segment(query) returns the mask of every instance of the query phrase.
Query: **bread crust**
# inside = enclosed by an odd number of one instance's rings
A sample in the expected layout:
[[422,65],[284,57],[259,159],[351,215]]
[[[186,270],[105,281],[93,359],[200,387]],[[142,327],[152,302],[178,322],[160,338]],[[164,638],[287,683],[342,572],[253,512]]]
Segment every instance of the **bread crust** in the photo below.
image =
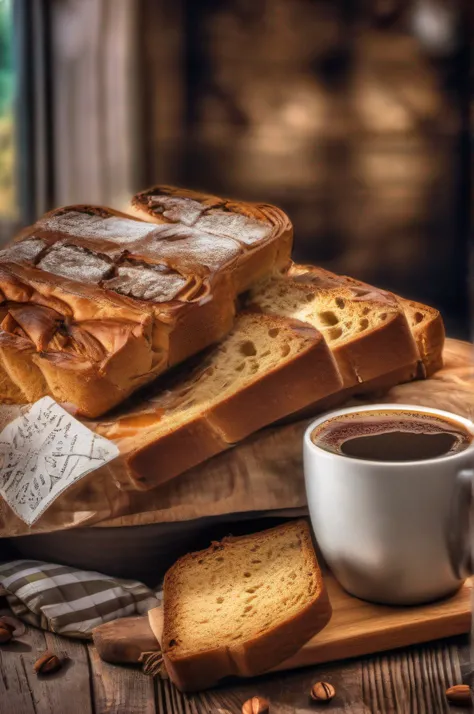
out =
[[129,474],[136,488],[147,490],[152,488],[171,479],[195,465],[201,463],[228,448],[228,444],[218,432],[214,430],[206,415],[201,415],[175,429],[171,428],[166,434],[131,452],[127,453],[131,444],[129,440],[119,444],[119,448],[123,449]]
[[[288,268],[291,262],[291,253],[293,241],[293,228],[291,222],[284,212],[272,205],[261,203],[246,203],[225,199],[195,191],[179,189],[175,187],[161,185],[152,187],[135,195],[131,200],[130,211],[140,219],[158,224],[186,221],[186,225],[199,229],[208,229],[206,221],[212,216],[218,215],[224,218],[226,213],[233,213],[240,218],[243,224],[247,218],[251,226],[251,220],[257,226],[267,224],[274,226],[274,237],[263,238],[259,241],[245,242],[245,249],[238,263],[232,271],[233,288],[236,295],[245,291],[256,281],[274,271],[282,271]],[[237,220],[235,225],[223,225],[225,235],[240,242],[240,226]],[[182,205],[177,205],[177,197],[182,197]],[[191,211],[187,207],[191,203]]]
[[416,302],[398,298],[401,306],[407,316],[412,315],[411,329],[417,345],[420,359],[419,364],[418,376],[421,378],[427,378],[443,367],[443,359],[442,354],[445,341],[445,330],[443,321],[440,313],[435,309]]
[[[191,556],[185,556],[167,572],[164,582],[164,622],[161,646],[167,671],[174,684],[182,691],[196,691],[214,686],[221,680],[229,676],[248,677],[256,676],[273,668],[296,653],[308,640],[324,628],[331,618],[332,610],[313,546],[309,527],[306,521],[302,520],[288,523],[265,532],[301,527],[305,551],[311,558],[318,583],[318,587],[311,602],[294,615],[257,636],[237,645],[222,646],[180,656],[170,651],[168,644],[170,635],[167,614],[167,588],[174,569]],[[242,536],[237,539],[232,537],[223,540],[252,540],[253,536]],[[208,549],[193,555],[201,555],[207,553]]]
[[319,414],[338,408],[352,399],[364,398],[369,395],[374,399],[376,394],[383,394],[394,385],[412,381],[417,378],[417,364],[411,364],[404,366],[363,383],[344,388],[316,402],[309,404],[305,407],[287,418],[282,419],[276,424],[271,425],[283,424],[309,418],[313,418]]
[[187,309],[179,314],[173,325],[169,341],[168,364],[171,367],[179,364],[191,356],[220,341],[231,329],[234,323],[235,315],[235,300],[226,275],[218,282],[208,300],[198,303],[191,303]]
[[417,361],[417,350],[404,313],[400,312],[391,315],[387,321],[364,335],[334,350],[337,361],[344,360],[350,365],[351,372],[355,372],[359,385],[370,381],[385,373],[389,372],[406,365],[415,365]]

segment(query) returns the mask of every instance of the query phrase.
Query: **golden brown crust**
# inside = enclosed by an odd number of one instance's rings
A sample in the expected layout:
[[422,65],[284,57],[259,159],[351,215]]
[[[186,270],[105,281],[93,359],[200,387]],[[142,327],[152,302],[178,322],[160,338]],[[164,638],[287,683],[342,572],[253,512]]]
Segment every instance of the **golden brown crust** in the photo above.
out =
[[[74,405],[80,414],[92,418],[104,413],[162,372],[222,338],[233,325],[236,292],[260,275],[276,270],[291,248],[292,226],[284,214],[271,207],[259,208],[172,188],[172,200],[175,212],[191,200],[201,214],[202,227],[195,228],[188,222],[163,221],[155,225],[104,207],[83,205],[60,208],[46,214],[37,223],[20,234],[13,245],[0,253],[0,286],[1,332],[5,337],[3,354],[5,376],[0,382],[0,400],[22,402],[47,394]],[[207,214],[202,206],[219,205],[219,212]],[[237,223],[239,239],[231,237]]]
[[358,339],[353,340],[334,350],[334,354],[338,356],[342,353],[343,357],[355,372],[360,385],[374,379],[383,374],[408,365],[412,365],[413,377],[416,373],[415,368],[417,361],[417,354],[416,347],[404,314],[400,312],[389,317],[386,322],[369,331]]
[[168,363],[170,367],[179,364],[189,357],[203,350],[210,345],[216,343],[230,331],[234,322],[235,314],[235,300],[230,298],[233,294],[226,275],[214,287],[212,296],[209,300],[188,305],[186,311],[179,314],[173,326],[172,336],[169,342]]
[[[0,390],[2,395],[2,402],[5,404],[15,404],[20,403],[24,398],[24,392],[18,387],[16,382],[10,375],[4,359],[2,359],[0,363]],[[0,350],[0,355],[3,357],[2,350]]]
[[[191,421],[171,430],[160,438],[156,440],[150,439],[149,443],[127,455],[126,462],[129,473],[137,488],[146,490],[154,487],[171,479],[195,465],[203,462],[226,449],[228,445],[219,433],[214,430],[205,415],[196,417]],[[130,442],[122,444],[119,442],[119,446],[126,452]]]
[[[265,531],[265,534],[297,528],[302,528],[302,546],[311,562],[317,585],[312,601],[293,616],[256,636],[235,646],[231,644],[210,649],[181,655],[173,653],[168,644],[171,634],[169,619],[167,616],[169,583],[176,567],[182,567],[187,558],[206,555],[212,548],[185,556],[169,570],[165,577],[164,586],[164,623],[162,637],[162,650],[167,671],[171,679],[181,691],[194,691],[209,688],[228,676],[250,677],[258,675],[276,666],[291,656],[329,622],[332,612],[330,603],[312,543],[309,527],[305,520],[287,523]],[[254,537],[250,535],[228,540],[252,541]]]
[[428,378],[443,367],[443,349],[446,336],[444,323],[440,313],[436,310],[433,318],[426,326],[422,336],[420,336],[424,344],[423,361],[425,372],[424,377]]
[[419,371],[418,375],[421,379],[429,377],[443,367],[443,360],[442,356],[445,339],[445,330],[443,321],[440,313],[435,309],[416,302],[398,298],[401,306],[407,316],[410,323],[411,329],[417,345],[420,357]]

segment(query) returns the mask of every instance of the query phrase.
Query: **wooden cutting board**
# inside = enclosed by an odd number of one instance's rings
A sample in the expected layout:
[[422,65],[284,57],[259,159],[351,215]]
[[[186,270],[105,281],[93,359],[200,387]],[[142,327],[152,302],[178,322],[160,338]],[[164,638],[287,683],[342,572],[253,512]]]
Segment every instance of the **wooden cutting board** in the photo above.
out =
[[[332,618],[327,626],[300,649],[293,657],[279,665],[275,670],[285,670],[361,656],[469,632],[471,621],[471,592],[474,583],[470,579],[454,596],[426,605],[411,607],[400,607],[377,605],[356,598],[344,591],[331,574],[325,574],[325,580],[333,610]],[[153,638],[153,632],[157,639],[161,639],[162,619],[162,608],[155,608],[149,612],[149,617],[134,617],[122,619],[100,626],[94,630],[94,643],[100,656],[107,661],[115,663],[138,663],[141,653],[156,650],[159,644]]]
[[278,666],[276,670],[284,670],[360,656],[393,649],[469,632],[471,623],[471,593],[473,585],[472,579],[467,581],[457,593],[450,597],[430,604],[413,607],[398,607],[378,605],[355,598],[342,589],[333,576],[329,574],[324,577],[333,609],[333,615],[328,625],[317,635],[308,642],[290,659]]

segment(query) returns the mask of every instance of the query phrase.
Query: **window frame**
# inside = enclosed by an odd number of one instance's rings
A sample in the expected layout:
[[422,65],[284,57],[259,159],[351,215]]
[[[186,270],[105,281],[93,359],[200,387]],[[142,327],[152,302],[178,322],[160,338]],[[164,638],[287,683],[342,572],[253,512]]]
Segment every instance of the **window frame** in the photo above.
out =
[[53,118],[51,108],[51,74],[50,5],[48,0],[15,0],[13,7],[13,24],[17,89],[16,93],[15,112],[17,160],[16,172],[19,219],[18,223],[22,225],[28,224],[51,207],[53,198],[52,155]]

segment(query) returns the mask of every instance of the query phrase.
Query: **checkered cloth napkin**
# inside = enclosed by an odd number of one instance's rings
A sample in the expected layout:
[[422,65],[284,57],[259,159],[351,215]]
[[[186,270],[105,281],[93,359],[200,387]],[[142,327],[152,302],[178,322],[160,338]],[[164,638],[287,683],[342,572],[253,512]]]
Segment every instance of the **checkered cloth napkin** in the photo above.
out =
[[91,640],[91,632],[94,627],[121,617],[146,614],[148,610],[161,604],[154,593],[145,585],[136,581],[118,579],[95,572],[86,572],[71,567],[32,560],[17,560],[0,565],[0,582],[12,611],[17,617],[34,626],[65,636]]

